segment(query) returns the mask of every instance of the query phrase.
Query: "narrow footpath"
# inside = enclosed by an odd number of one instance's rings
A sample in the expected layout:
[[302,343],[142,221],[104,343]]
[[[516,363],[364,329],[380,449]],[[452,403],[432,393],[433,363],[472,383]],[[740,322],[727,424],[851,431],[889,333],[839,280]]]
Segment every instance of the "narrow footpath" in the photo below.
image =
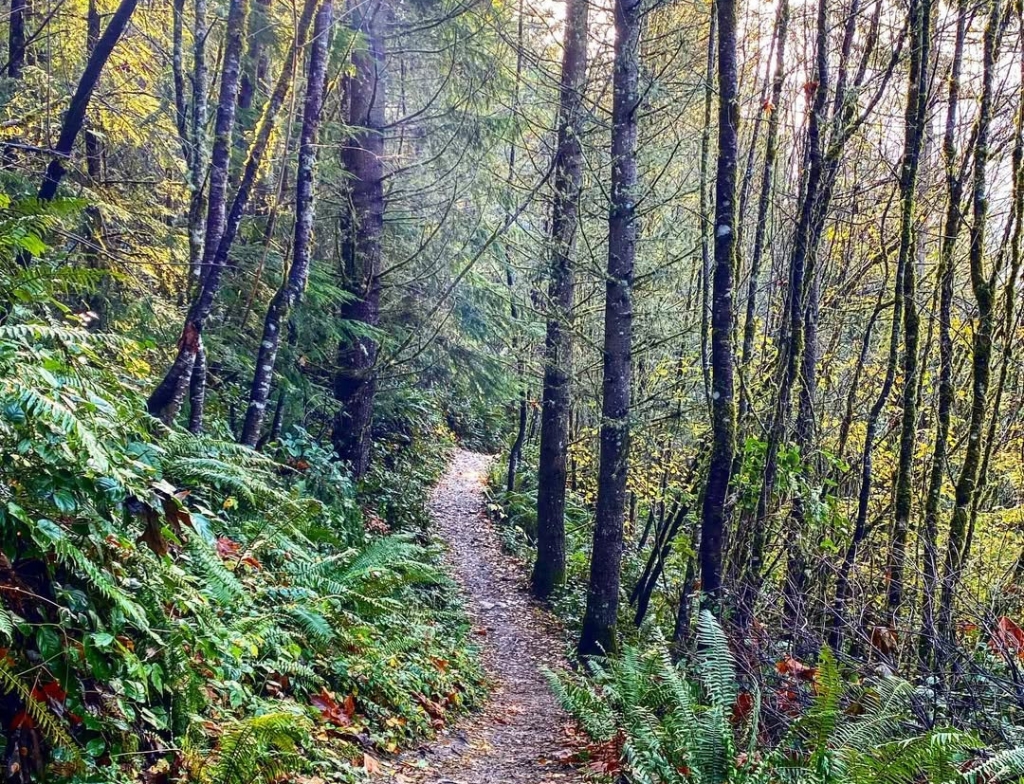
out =
[[435,530],[447,545],[447,559],[451,574],[461,584],[484,664],[495,687],[483,709],[465,718],[430,744],[401,754],[386,770],[386,779],[397,784],[577,784],[584,779],[561,761],[566,755],[565,728],[570,722],[552,694],[542,669],[560,667],[563,640],[552,618],[528,596],[526,578],[519,565],[502,552],[499,539],[484,510],[484,489],[490,457],[457,449],[447,472],[433,492],[430,504]]

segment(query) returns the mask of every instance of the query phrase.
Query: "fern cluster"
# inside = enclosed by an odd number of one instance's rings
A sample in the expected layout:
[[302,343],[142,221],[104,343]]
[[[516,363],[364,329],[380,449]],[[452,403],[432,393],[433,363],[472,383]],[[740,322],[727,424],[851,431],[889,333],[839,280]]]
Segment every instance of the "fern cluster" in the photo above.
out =
[[[434,720],[415,695],[455,712],[477,698],[482,678],[467,644],[468,627],[429,551],[409,534],[374,535],[365,531],[352,484],[302,430],[283,440],[282,451],[265,455],[226,441],[168,430],[145,414],[140,391],[147,381],[137,345],[77,326],[53,289],[49,308],[9,310],[0,327],[0,644],[8,651],[0,662],[0,690],[42,742],[31,750],[91,778],[129,775],[158,760],[209,784],[244,784],[281,779],[286,771],[301,769],[344,780],[354,736],[383,749],[433,729]],[[311,754],[310,729],[339,720],[351,726]],[[322,700],[348,698],[355,707],[347,713],[326,715]],[[391,477],[390,482],[424,495],[427,478]],[[31,290],[31,281],[12,272],[5,279],[11,292]],[[9,727],[15,716],[3,714],[0,723]]]
[[639,784],[781,784],[915,784],[919,782],[1014,782],[1024,773],[1024,758],[1019,749],[1000,752],[983,761],[972,762],[981,743],[969,734],[946,729],[925,729],[914,721],[912,705],[916,690],[906,681],[890,677],[848,684],[827,648],[821,654],[808,708],[794,721],[782,738],[774,741],[758,728],[761,698],[756,689],[741,692],[732,653],[723,630],[711,614],[703,612],[698,623],[698,651],[690,663],[674,664],[661,640],[645,648],[627,647],[619,658],[590,661],[590,678],[570,675],[551,676],[558,699],[594,741],[602,744],[621,737],[621,756],[628,779]]

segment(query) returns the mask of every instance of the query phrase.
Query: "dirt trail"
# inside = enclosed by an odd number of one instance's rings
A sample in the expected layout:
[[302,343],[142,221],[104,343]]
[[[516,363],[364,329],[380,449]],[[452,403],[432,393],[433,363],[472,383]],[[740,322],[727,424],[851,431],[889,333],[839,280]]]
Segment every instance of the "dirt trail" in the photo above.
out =
[[569,721],[552,695],[542,669],[560,665],[563,641],[551,617],[527,596],[527,581],[520,566],[503,553],[496,533],[483,511],[485,483],[490,457],[459,450],[432,496],[430,506],[436,532],[447,543],[447,563],[466,594],[467,607],[481,647],[483,661],[495,687],[486,705],[427,745],[400,755],[387,772],[387,779],[398,784],[574,784],[584,780],[570,768],[556,761],[565,754],[566,742],[563,730]]

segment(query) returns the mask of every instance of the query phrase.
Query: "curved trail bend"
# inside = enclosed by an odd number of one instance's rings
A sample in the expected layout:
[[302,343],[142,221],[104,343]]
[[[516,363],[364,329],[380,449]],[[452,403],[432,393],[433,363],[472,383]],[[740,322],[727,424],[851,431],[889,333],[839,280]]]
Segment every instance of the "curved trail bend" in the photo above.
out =
[[387,769],[386,778],[395,784],[578,784],[584,780],[574,770],[557,761],[567,745],[563,729],[569,721],[558,705],[543,674],[543,668],[560,666],[563,641],[551,617],[528,597],[526,580],[515,562],[502,553],[497,534],[484,512],[484,486],[491,457],[457,449],[447,471],[431,495],[430,508],[435,530],[447,545],[447,566],[464,591],[468,610],[481,648],[482,659],[494,688],[482,710],[469,716],[423,747],[401,754]]

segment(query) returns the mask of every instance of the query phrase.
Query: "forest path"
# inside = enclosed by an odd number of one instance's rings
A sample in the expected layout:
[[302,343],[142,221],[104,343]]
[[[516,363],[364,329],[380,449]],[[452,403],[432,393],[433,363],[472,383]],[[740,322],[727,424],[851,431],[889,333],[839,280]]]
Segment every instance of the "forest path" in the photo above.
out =
[[453,576],[463,588],[467,607],[493,689],[483,709],[465,718],[423,747],[400,754],[386,774],[389,781],[401,784],[575,784],[584,780],[562,762],[567,744],[563,729],[569,722],[553,695],[541,670],[560,666],[564,641],[552,617],[529,598],[527,580],[520,565],[503,553],[497,534],[484,509],[484,489],[491,457],[457,449],[446,472],[431,496],[429,507],[436,532],[447,545],[446,561]]

